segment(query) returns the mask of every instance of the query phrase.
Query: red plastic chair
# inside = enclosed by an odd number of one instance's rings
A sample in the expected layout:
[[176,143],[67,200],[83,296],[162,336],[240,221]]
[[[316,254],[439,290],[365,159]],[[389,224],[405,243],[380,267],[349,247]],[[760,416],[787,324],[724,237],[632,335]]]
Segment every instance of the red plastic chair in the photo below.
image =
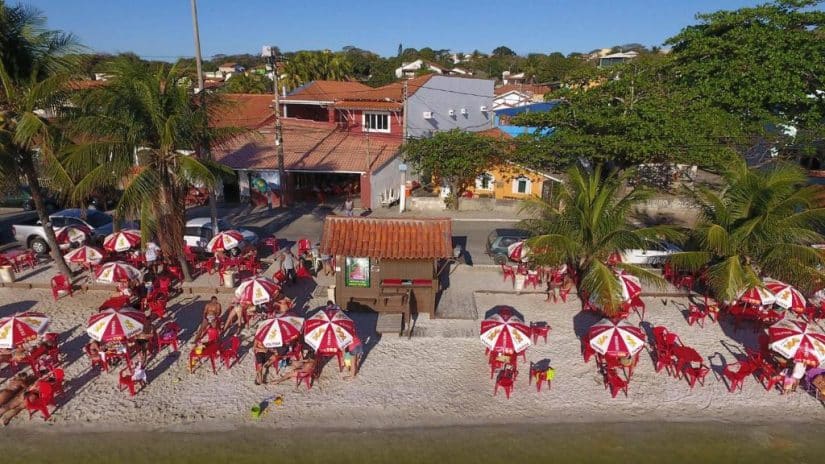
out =
[[688,366],[684,367],[683,371],[687,379],[691,389],[692,389],[697,381],[704,387],[704,380],[710,369],[702,363],[699,367]]
[[692,327],[695,323],[699,323],[700,327],[704,327],[704,320],[707,314],[704,309],[694,304],[689,305],[688,324]]
[[161,327],[162,328],[158,331],[157,344],[157,349],[158,351],[162,350],[164,346],[172,346],[174,352],[178,352],[178,337],[180,333],[180,328],[178,324],[174,322],[168,322]]
[[678,287],[683,288],[689,291],[691,291],[693,288],[695,281],[694,277],[691,275],[685,275],[680,278],[678,283]]
[[280,249],[279,245],[279,241],[276,237],[272,236],[264,239],[263,243],[264,247],[267,247],[271,249],[271,254],[276,254],[279,250]]
[[58,274],[51,279],[51,288],[54,300],[57,301],[60,297],[62,293],[67,293],[71,298],[73,295],[73,289],[69,278],[62,274]]
[[569,287],[565,289],[560,289],[559,294],[559,295],[563,302],[567,303],[567,299],[572,287]]
[[25,398],[25,406],[29,414],[29,418],[30,420],[35,412],[40,412],[45,420],[50,419],[50,413],[47,406],[54,404],[54,394],[53,387],[47,382],[42,380],[37,382],[37,388],[39,392],[39,397],[35,400],[30,400],[27,395]]
[[109,368],[108,361],[99,355],[94,355],[92,354],[88,345],[83,348],[91,362],[91,367],[93,370],[95,366],[99,367],[102,371],[107,372]]
[[676,368],[676,366],[671,353],[667,348],[660,348],[657,344],[656,349],[656,365],[655,370],[658,374],[664,367],[669,375],[673,374]]
[[541,282],[538,273],[534,271],[528,271],[527,276],[525,280],[524,286],[526,287],[527,285],[532,284],[534,288],[534,289],[541,284]]
[[729,392],[733,392],[737,389],[741,392],[745,379],[756,371],[758,368],[748,361],[741,361],[736,363],[726,365],[723,370],[722,375],[727,379],[729,384],[728,388]]
[[782,385],[784,381],[785,376],[767,361],[763,360],[760,366],[758,377],[761,384],[765,387],[766,391],[770,391],[775,389],[776,385]]
[[302,263],[297,266],[296,271],[296,277],[299,278],[307,278],[312,279],[313,277],[311,273],[307,270],[303,264],[304,263]]
[[503,281],[506,282],[508,278],[509,277],[513,282],[514,284],[515,276],[515,270],[512,266],[503,264],[502,263],[501,267],[503,275]]
[[56,368],[51,371],[51,374],[54,380],[51,384],[53,389],[54,395],[61,395],[65,393],[63,384],[65,379],[65,373],[63,369],[59,368]]
[[146,303],[150,312],[155,315],[160,319],[164,318],[166,314],[167,302],[166,294],[161,294],[151,299],[147,298]]
[[311,241],[307,238],[302,238],[298,240],[297,244],[297,248],[298,254],[299,256],[311,250]]
[[608,369],[606,372],[606,382],[605,387],[608,388],[609,387],[612,397],[615,398],[620,391],[623,391],[626,397],[628,396],[628,382],[624,379],[619,376],[616,370],[612,369]]
[[285,273],[281,270],[279,270],[273,274],[273,280],[274,280],[279,284],[283,284],[287,281],[287,277]]
[[59,339],[59,334],[54,332],[44,333],[44,340],[48,342],[52,346],[48,349],[47,354],[49,359],[48,363],[54,366],[58,365],[60,362]]
[[121,390],[128,389],[130,396],[135,396],[136,392],[136,384],[138,384],[142,387],[145,387],[146,383],[142,380],[135,381],[132,377],[133,373],[130,368],[123,368],[119,373],[118,389]]
[[300,386],[304,382],[308,390],[311,389],[315,379],[317,376],[317,369],[315,369],[311,372],[299,371],[296,374],[296,388]]
[[220,347],[217,341],[205,346],[199,355],[193,348],[189,353],[189,360],[190,373],[194,372],[195,368],[203,358],[209,358],[211,365],[213,374],[217,375],[216,366],[216,359],[218,355],[218,351]]
[[531,337],[533,344],[537,343],[539,337],[543,338],[546,345],[548,335],[552,328],[548,323],[544,322],[545,323],[530,323],[530,331]]
[[240,338],[236,335],[235,335],[230,338],[229,343],[222,346],[221,351],[221,357],[224,364],[227,369],[230,369],[232,365],[231,362],[233,358],[237,364],[239,359],[238,352],[241,342]]
[[500,371],[495,383],[494,392],[494,396],[496,396],[499,388],[503,389],[507,399],[509,399],[513,390],[514,385],[517,374],[517,371],[511,366],[505,366],[505,368]]

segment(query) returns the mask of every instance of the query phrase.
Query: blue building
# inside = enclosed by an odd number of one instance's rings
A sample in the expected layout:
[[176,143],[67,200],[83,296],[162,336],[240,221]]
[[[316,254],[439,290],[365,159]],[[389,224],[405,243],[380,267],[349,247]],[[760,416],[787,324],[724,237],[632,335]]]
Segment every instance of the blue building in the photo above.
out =
[[513,137],[523,134],[535,134],[538,130],[541,135],[548,135],[553,132],[551,127],[540,130],[536,127],[518,126],[510,124],[510,120],[514,117],[521,114],[535,112],[545,112],[549,111],[559,104],[558,100],[553,101],[537,103],[511,108],[505,108],[494,111],[494,126]]

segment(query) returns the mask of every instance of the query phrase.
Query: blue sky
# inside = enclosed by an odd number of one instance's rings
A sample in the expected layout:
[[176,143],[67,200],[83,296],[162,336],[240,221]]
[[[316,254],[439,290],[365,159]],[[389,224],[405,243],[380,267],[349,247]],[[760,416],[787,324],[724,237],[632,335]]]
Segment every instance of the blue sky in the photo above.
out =
[[[695,13],[737,8],[765,2],[757,0],[522,0],[515,2],[480,0],[363,0],[356,2],[337,0],[290,1],[276,0],[200,0],[198,4],[203,54],[207,57],[219,53],[259,53],[261,45],[274,44],[284,50],[340,48],[349,44],[385,55],[395,55],[398,46],[421,48],[426,46],[469,52],[476,49],[486,52],[505,44],[519,53],[560,51],[566,53],[635,42],[656,46],[686,25],[694,23]],[[50,27],[72,32],[90,49],[105,52],[133,51],[144,57],[169,60],[194,54],[189,0],[22,0],[46,13]]]

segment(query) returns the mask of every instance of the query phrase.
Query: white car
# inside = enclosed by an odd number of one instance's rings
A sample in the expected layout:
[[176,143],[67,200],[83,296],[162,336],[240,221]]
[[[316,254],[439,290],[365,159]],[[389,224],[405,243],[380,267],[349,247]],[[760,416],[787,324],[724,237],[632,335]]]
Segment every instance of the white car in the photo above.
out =
[[[184,241],[189,247],[203,249],[213,236],[211,218],[207,217],[201,217],[192,219],[186,222],[184,237]],[[241,233],[245,241],[251,245],[255,246],[259,240],[257,234],[247,229],[235,227],[221,219],[218,219],[218,231],[236,230]]]
[[622,261],[626,263],[640,265],[646,265],[656,267],[662,266],[666,258],[672,254],[677,253],[683,250],[675,245],[667,242],[650,240],[644,249],[634,249],[626,250],[622,255]]

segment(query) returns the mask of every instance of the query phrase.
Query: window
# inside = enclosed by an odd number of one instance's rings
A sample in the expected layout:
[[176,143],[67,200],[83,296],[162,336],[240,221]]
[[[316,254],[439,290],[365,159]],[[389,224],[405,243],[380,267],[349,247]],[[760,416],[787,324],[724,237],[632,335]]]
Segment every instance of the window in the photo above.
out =
[[363,113],[363,130],[367,132],[373,132],[390,133],[390,116],[386,113]]
[[513,193],[526,194],[531,193],[531,183],[530,179],[524,176],[520,176],[513,180]]
[[495,181],[494,177],[490,174],[485,172],[476,178],[475,184],[476,190],[493,190],[494,185]]

